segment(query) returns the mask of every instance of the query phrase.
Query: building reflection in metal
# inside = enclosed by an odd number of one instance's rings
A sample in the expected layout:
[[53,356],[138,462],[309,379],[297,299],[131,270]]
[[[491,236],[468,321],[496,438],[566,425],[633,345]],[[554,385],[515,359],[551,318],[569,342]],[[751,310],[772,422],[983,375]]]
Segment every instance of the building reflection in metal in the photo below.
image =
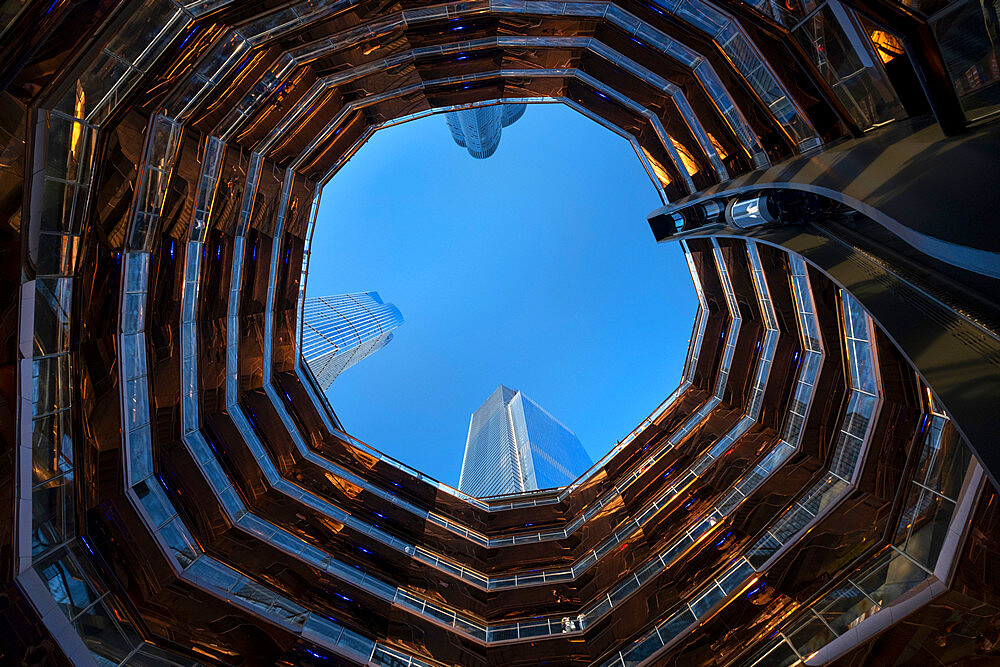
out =
[[[90,664],[232,664],[246,659],[307,665],[323,659],[384,665],[637,664],[705,662],[754,665],[819,664],[865,656],[891,662],[916,647],[943,663],[994,652],[998,586],[987,561],[997,549],[996,468],[981,403],[997,396],[997,309],[989,265],[994,249],[959,224],[930,230],[916,217],[889,225],[878,205],[822,194],[835,166],[809,174],[822,155],[896,146],[929,132],[951,151],[966,150],[955,129],[992,137],[988,116],[998,97],[994,18],[973,3],[820,2],[809,8],[760,2],[484,2],[373,9],[349,1],[243,4],[223,0],[6,4],[0,11],[3,239],[15,261],[2,263],[5,340],[3,390],[18,414],[0,423],[9,452],[1,481],[10,517],[1,635],[6,656]],[[475,500],[393,460],[345,432],[301,359],[302,299],[320,189],[376,130],[425,115],[528,102],[564,103],[629,139],[672,216],[668,237],[680,238],[700,302],[680,386],[582,477],[563,489]],[[768,202],[767,217],[736,227],[731,208],[747,199]],[[972,195],[993,177],[988,164],[963,176]],[[934,628],[915,641],[907,626]],[[970,379],[961,392],[947,374]]]

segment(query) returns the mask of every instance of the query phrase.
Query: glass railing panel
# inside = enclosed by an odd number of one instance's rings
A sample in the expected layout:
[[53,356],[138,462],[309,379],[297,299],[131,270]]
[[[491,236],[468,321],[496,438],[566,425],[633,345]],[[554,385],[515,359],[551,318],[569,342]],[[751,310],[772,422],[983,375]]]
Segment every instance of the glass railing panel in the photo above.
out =
[[[831,473],[819,481],[798,501],[788,508],[781,518],[747,549],[745,558],[729,568],[720,578],[726,585],[714,582],[694,595],[689,604],[693,617],[701,617],[738,587],[755,571],[760,571],[791,544],[794,539],[845,493],[854,477],[860,464],[862,448],[855,448],[842,436],[840,446],[835,454],[833,465],[847,474],[844,478]],[[855,413],[865,418],[865,429],[860,432],[862,441],[867,438],[871,419],[878,402],[878,380],[875,372],[874,347],[872,341],[873,325],[866,314],[847,292],[840,293],[843,304],[842,330],[846,344],[854,343],[854,352],[869,358],[857,362],[873,369],[869,378],[862,374],[858,374],[860,386],[856,389],[852,386],[852,397],[859,396],[862,400],[856,403],[858,411],[846,414],[840,435],[856,437],[848,431],[855,425],[854,433],[859,433],[852,418]],[[720,268],[720,278],[729,278]],[[841,453],[841,449],[847,450],[846,454]]]
[[[711,19],[706,19],[700,28],[709,33],[727,55],[734,66],[769,109],[791,140],[801,151],[821,145],[819,138],[809,121],[793,101],[752,41],[745,36],[735,21],[715,11]],[[697,1],[698,9],[703,11],[707,4]],[[693,1],[684,4],[695,5]]]
[[930,20],[941,54],[958,97],[968,120],[973,121],[994,113],[1000,100],[1000,43],[997,39],[997,11],[995,6],[971,0],[953,3],[935,14]]
[[690,602],[691,613],[697,618],[699,618],[707,613],[710,609],[723,600],[726,596],[726,591],[716,584],[711,586]]
[[[944,543],[943,536],[956,522],[963,523],[965,518],[954,516],[958,492],[951,498],[937,494],[935,489],[923,485],[928,470],[919,467],[906,492],[903,511],[893,539],[893,546],[882,552],[863,572],[837,584],[786,625],[794,628],[778,644],[765,646],[758,655],[772,651],[796,650],[800,655],[810,655],[837,637],[851,630],[870,616],[895,602],[930,578]],[[958,446],[951,449],[952,464],[948,465],[949,473],[939,488],[961,489],[966,479],[974,475],[975,466],[963,442],[955,435],[953,439]],[[926,416],[918,461],[921,465],[932,460],[940,447],[940,438],[947,416],[936,415]],[[771,664],[755,657],[742,664]]]
[[868,39],[851,9],[836,1],[827,4],[814,13],[792,32],[794,36],[820,73],[828,82],[848,113],[859,128],[865,130],[897,118],[905,117],[905,113]]
[[802,656],[796,653],[790,644],[781,639],[777,644],[768,647],[753,657],[750,663],[751,667],[792,667],[802,663]]

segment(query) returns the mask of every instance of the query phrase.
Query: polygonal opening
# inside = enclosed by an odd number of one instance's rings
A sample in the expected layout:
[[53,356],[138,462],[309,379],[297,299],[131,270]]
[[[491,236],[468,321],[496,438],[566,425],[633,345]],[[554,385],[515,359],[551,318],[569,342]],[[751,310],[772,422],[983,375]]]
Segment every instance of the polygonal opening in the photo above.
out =
[[338,376],[326,395],[346,431],[379,450],[447,484],[457,487],[472,414],[500,384],[519,390],[578,436],[592,462],[600,459],[678,385],[697,304],[684,258],[675,244],[656,245],[645,217],[662,202],[653,171],[634,143],[563,104],[531,104],[522,118],[504,130],[498,150],[488,159],[474,159],[451,139],[443,114],[432,114],[375,132],[324,187],[311,242],[306,298],[371,291],[399,309],[406,323],[392,332],[392,340]]

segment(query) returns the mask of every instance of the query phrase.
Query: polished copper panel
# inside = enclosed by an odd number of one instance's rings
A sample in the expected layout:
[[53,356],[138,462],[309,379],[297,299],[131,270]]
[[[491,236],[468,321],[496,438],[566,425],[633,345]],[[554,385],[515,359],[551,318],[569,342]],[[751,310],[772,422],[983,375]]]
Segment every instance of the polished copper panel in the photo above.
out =
[[[168,651],[178,662],[218,664],[309,664],[372,660],[379,664],[600,664],[648,632],[668,610],[692,600],[827,471],[847,408],[852,356],[843,346],[841,286],[868,298],[872,288],[858,283],[859,250],[839,255],[801,232],[768,230],[756,247],[778,325],[758,416],[717,460],[687,482],[680,481],[748,411],[763,355],[765,323],[743,233],[691,238],[686,243],[706,303],[698,359],[670,406],[572,489],[473,503],[392,462],[335,429],[297,369],[297,307],[314,203],[323,184],[379,125],[438,108],[515,98],[572,103],[624,132],[662,171],[661,191],[670,201],[754,181],[763,154],[773,162],[860,130],[784,27],[740,3],[722,2],[791,102],[815,128],[817,144],[798,143],[722,45],[707,4],[701,17],[635,2],[564,7],[558,3],[449,5],[454,16],[425,1],[384,5],[263,2],[163,4],[30,2],[4,32],[35,25],[32,35],[0,46],[0,172],[3,239],[2,400],[0,489],[10,521],[0,529],[8,606],[0,610],[7,654],[77,662],[84,651]],[[738,664],[770,640],[774,629],[889,549],[917,474],[922,428],[938,401],[888,335],[876,333],[881,402],[851,491],[752,579],[650,659],[655,664]],[[947,589],[886,633],[844,653],[838,664],[895,664],[903,660],[908,629],[918,628],[920,654],[954,662],[995,651],[996,602],[988,565],[996,500],[991,486],[980,494],[966,539]],[[805,254],[825,353],[799,447],[731,513],[646,579],[647,565],[695,526],[774,446],[790,413],[802,354],[788,253],[778,245]],[[72,289],[68,351],[54,353],[72,381],[48,385],[30,335],[46,326],[31,279],[62,274]],[[145,396],[131,396],[124,333],[136,300],[134,227],[155,208],[148,276],[140,276]],[[763,151],[756,162],[703,72],[627,24],[633,18],[691,50],[712,68]],[[212,136],[225,142],[203,244],[190,243]],[[246,578],[223,592],[194,576],[171,539]],[[42,445],[63,435],[32,430],[34,414],[66,407],[69,446],[47,457]],[[135,410],[148,412],[153,477],[132,479],[143,442],[128,433]],[[186,399],[198,407],[198,430],[219,467],[198,461],[181,418]],[[79,164],[83,133],[93,133],[92,166],[80,179],[51,180],[49,171]],[[63,210],[75,211],[58,252],[33,240]],[[68,606],[50,574],[102,595],[94,607]],[[180,114],[176,152],[159,145],[158,114]],[[28,544],[43,521],[60,526],[66,544]],[[879,273],[880,289],[913,289],[909,269]],[[331,38],[345,40],[308,63],[289,58]],[[154,155],[166,165],[162,200],[150,195]],[[325,622],[366,648],[333,649]],[[154,58],[116,36],[125,26],[147,40]],[[198,381],[187,399],[183,386],[191,340]],[[564,622],[610,601],[583,629]],[[727,360],[731,297],[740,319]],[[108,106],[85,122],[66,125],[70,114],[94,113],[99,102]],[[188,302],[194,307],[194,334],[181,334]],[[54,207],[64,186],[80,209]],[[185,279],[198,266],[196,296]],[[895,16],[883,2],[868,14]],[[906,265],[888,250],[878,261]],[[907,23],[906,35],[927,33]]]

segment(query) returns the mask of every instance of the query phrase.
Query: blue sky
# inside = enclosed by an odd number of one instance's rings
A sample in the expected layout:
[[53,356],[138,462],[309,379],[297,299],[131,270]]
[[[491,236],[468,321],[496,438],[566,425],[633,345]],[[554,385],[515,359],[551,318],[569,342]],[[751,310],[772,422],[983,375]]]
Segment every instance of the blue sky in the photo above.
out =
[[387,346],[342,374],[327,394],[350,434],[448,484],[457,485],[470,415],[501,383],[524,392],[577,434],[594,461],[626,435],[678,385],[697,303],[679,245],[654,243],[645,215],[662,204],[628,141],[561,104],[530,105],[521,120],[505,129],[496,154],[479,161],[453,143],[442,116],[432,116],[377,132],[324,189],[313,242],[307,293],[311,296],[373,290],[400,309],[406,321]]

